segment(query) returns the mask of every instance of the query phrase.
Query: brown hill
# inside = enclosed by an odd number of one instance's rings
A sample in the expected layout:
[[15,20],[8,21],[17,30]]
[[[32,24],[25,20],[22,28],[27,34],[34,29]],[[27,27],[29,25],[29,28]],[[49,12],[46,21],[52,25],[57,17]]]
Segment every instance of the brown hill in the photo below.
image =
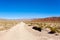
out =
[[59,22],[60,24],[60,17],[49,17],[47,18],[43,18],[33,19],[32,22]]

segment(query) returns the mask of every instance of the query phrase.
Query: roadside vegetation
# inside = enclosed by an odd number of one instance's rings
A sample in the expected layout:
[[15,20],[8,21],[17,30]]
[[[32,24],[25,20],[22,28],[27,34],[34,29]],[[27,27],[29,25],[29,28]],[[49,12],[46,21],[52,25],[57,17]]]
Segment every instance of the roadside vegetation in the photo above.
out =
[[9,29],[18,23],[19,22],[11,21],[1,21],[0,24],[0,31],[7,30]]
[[[37,31],[41,30],[48,28],[50,31],[48,32],[49,34],[60,33],[60,24],[59,26],[60,23],[41,23],[35,22],[37,23],[33,22],[28,24],[31,26],[33,26],[33,30],[35,27],[35,30],[39,30]],[[40,31],[40,32],[41,32],[42,31]]]

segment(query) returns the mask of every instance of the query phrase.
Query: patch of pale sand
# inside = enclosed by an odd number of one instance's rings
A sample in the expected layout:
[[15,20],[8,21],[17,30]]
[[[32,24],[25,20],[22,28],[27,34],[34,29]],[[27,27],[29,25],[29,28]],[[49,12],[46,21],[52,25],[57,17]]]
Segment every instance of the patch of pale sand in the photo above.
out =
[[4,35],[2,36],[0,36],[0,40],[60,40],[60,36],[58,36],[47,34],[47,32],[43,30],[42,32],[37,31],[32,29],[33,28],[28,26],[24,23],[22,22],[18,24],[17,25],[10,29],[5,33],[3,31]]
[[0,38],[6,34],[7,32],[7,30],[3,30],[5,31],[0,31]]

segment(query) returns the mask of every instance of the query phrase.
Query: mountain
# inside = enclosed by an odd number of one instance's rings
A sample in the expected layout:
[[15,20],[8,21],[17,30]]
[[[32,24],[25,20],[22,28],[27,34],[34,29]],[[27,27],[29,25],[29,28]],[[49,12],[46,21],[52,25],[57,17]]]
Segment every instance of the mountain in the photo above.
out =
[[0,19],[0,24],[10,24],[8,23],[12,24],[16,24],[22,22],[20,21],[27,22],[59,22],[60,24],[60,17],[48,17],[46,18],[39,18],[27,19]]
[[32,22],[59,22],[60,24],[60,17],[47,17],[49,18],[44,18],[32,19],[31,23]]

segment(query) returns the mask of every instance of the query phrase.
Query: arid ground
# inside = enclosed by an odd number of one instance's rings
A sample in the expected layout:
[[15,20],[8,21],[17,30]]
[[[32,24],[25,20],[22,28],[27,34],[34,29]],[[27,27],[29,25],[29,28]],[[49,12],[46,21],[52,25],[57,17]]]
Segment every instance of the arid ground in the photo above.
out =
[[[57,19],[53,18],[54,20],[53,22],[51,18],[49,19],[50,21],[48,21],[48,22],[46,21],[47,19],[43,19],[43,20],[41,19],[41,20],[39,19],[40,21],[36,21],[37,19],[33,21],[33,20],[32,21],[31,20],[23,20],[21,21],[21,20],[4,20],[4,19],[3,20],[0,20],[0,40],[60,40],[60,21],[59,21],[59,18],[56,18]],[[42,21],[41,20],[42,20]],[[45,20],[45,21],[44,21]],[[59,21],[59,22],[58,21]]]

